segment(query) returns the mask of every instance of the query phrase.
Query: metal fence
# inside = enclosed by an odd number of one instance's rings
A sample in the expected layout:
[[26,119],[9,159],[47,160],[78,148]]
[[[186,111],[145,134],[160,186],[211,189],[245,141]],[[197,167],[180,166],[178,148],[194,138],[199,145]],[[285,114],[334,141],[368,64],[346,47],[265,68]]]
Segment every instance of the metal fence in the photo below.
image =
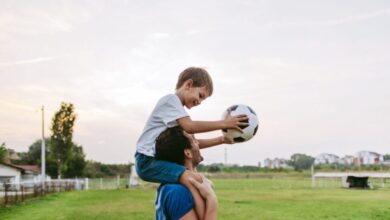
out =
[[76,190],[76,189],[81,190],[85,188],[85,184],[84,180],[49,180],[51,181],[39,182],[22,182],[17,184],[11,183],[0,183],[0,206],[4,207],[24,201],[29,198],[40,197],[50,193],[61,192]]

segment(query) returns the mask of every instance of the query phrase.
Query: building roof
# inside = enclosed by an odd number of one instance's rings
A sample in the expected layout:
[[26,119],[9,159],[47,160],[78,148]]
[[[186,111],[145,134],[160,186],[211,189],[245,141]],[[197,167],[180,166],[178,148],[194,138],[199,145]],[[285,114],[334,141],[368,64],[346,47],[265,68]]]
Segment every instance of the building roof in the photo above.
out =
[[23,171],[29,171],[35,173],[40,173],[40,167],[36,165],[16,165],[8,163],[0,163],[1,164],[7,166]]
[[35,165],[13,165],[20,168],[26,171],[31,171],[36,173],[40,173],[41,171],[39,166]]

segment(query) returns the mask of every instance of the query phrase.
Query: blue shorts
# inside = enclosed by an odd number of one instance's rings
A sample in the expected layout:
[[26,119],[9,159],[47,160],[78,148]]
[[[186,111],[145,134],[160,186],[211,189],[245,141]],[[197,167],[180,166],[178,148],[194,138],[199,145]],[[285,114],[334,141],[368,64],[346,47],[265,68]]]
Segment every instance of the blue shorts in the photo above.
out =
[[180,175],[185,172],[186,168],[181,165],[167,161],[157,160],[153,157],[142,154],[137,152],[135,155],[135,160],[136,170],[139,176],[142,180],[150,182],[165,183],[175,183],[179,182]]

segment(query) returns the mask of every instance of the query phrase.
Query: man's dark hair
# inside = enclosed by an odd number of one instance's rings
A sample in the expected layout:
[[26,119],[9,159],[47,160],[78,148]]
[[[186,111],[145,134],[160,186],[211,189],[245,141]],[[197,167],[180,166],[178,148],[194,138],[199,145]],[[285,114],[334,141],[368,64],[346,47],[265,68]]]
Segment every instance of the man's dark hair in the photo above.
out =
[[189,139],[184,135],[183,130],[180,126],[174,126],[176,127],[169,128],[164,131],[157,137],[156,142],[156,151],[155,158],[158,160],[162,160],[184,165],[185,158],[184,153],[184,149],[192,149]]

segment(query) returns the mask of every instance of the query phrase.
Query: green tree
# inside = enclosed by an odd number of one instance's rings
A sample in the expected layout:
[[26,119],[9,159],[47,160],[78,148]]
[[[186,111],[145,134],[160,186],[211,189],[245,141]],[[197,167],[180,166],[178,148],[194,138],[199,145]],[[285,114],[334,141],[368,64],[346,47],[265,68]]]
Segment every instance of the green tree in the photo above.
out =
[[4,161],[8,155],[8,151],[4,142],[0,145],[0,163],[3,162],[4,162]]
[[66,172],[68,163],[71,157],[72,157],[71,152],[73,144],[72,142],[73,132],[73,128],[76,118],[76,116],[74,112],[74,108],[73,104],[69,103],[64,103],[64,101],[61,105],[60,110],[56,112],[52,120],[52,124],[51,129],[52,132],[50,148],[50,155],[52,159],[56,162],[57,168],[58,178],[60,179],[63,173]]
[[78,146],[74,144],[73,143],[71,152],[70,157],[67,162],[67,168],[64,172],[64,177],[68,178],[75,177],[80,177],[84,176],[86,164],[85,157],[82,146]]
[[300,171],[304,169],[309,169],[312,165],[315,159],[312,157],[304,154],[296,153],[291,156],[289,163],[290,166],[294,167],[295,170]]
[[385,160],[390,160],[390,154],[385,154],[383,157],[384,160],[387,161]]
[[[15,164],[32,165],[41,165],[41,149],[42,141],[43,140],[39,139],[29,146],[29,149],[27,153],[23,152],[22,153],[18,153],[18,155],[20,158],[20,160],[19,161],[15,161]],[[49,153],[48,145],[50,144],[50,138],[45,138],[45,143],[46,143],[45,147],[46,158]]]

